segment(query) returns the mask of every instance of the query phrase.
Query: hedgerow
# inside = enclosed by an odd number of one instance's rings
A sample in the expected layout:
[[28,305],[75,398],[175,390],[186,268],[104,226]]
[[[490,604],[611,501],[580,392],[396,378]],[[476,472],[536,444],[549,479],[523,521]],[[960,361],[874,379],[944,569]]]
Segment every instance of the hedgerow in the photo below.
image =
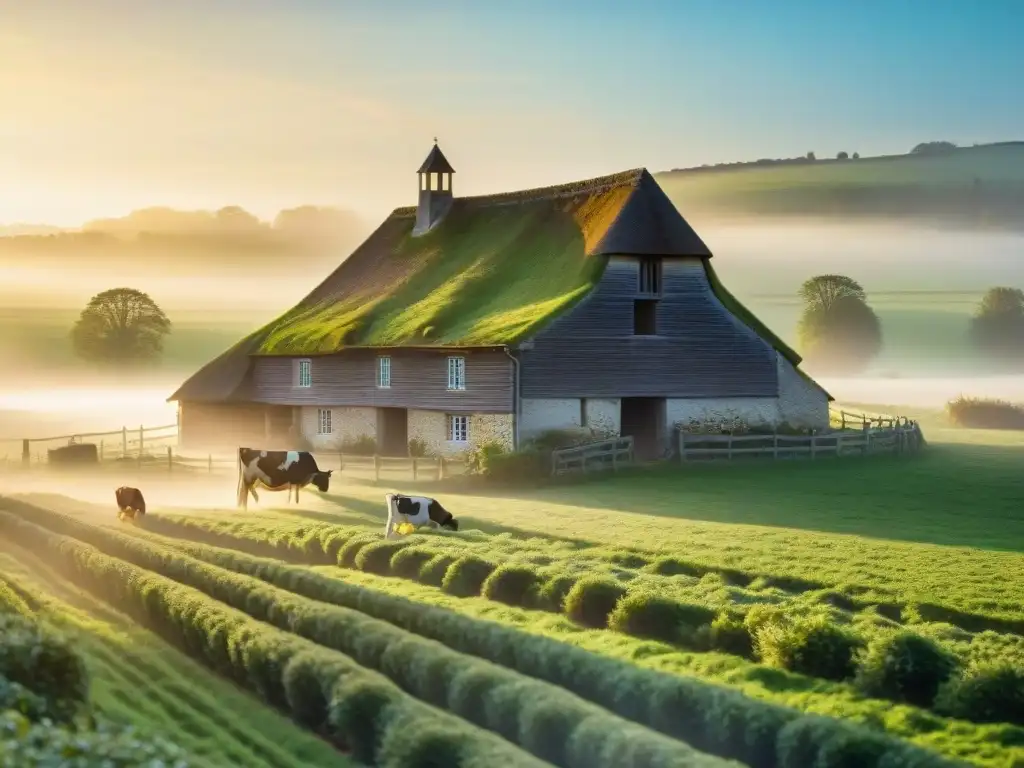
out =
[[[261,581],[210,565],[168,548],[48,512],[42,524],[79,537],[109,554],[179,581],[269,623],[324,646],[349,654],[361,665],[374,668],[423,701],[439,707],[448,706],[453,680],[473,667],[489,678],[489,689],[484,695],[484,706],[453,713],[492,731],[548,760],[556,747],[547,741],[547,721],[533,716],[533,708],[540,702],[556,707],[570,731],[584,721],[602,722],[600,743],[581,745],[579,750],[565,749],[563,767],[588,768],[623,765],[618,762],[589,762],[594,754],[625,755],[638,743],[651,760],[646,766],[719,765],[721,761],[699,753],[686,744],[623,719],[546,682],[525,677],[484,660],[472,660],[451,649],[354,610],[316,602],[266,585]],[[258,656],[251,658],[245,670],[247,681],[270,703],[284,707],[288,701],[280,672],[287,664],[288,644],[301,639],[278,632]],[[183,622],[183,628],[193,647],[205,643],[202,628]],[[16,530],[29,524],[0,512],[0,519],[17,521]],[[301,714],[308,721],[312,718],[307,706]],[[251,678],[254,666],[260,668],[255,680]]]
[[868,695],[906,702],[919,707],[931,707],[939,690],[956,672],[959,664],[955,655],[932,639],[905,630],[898,632],[881,634],[869,644],[859,662],[856,680],[857,686]]
[[[175,542],[180,550],[241,573],[246,573],[317,600],[349,606],[471,654],[495,660],[523,673],[555,683],[631,719],[687,742],[698,749],[760,766],[790,766],[798,763],[776,761],[776,737],[789,723],[809,718],[823,723],[822,753],[818,766],[845,765],[839,757],[831,758],[836,744],[850,744],[854,750],[858,739],[878,740],[871,732],[833,720],[806,715],[706,683],[636,667],[625,662],[596,656],[582,649],[489,622],[482,622],[447,610],[380,593],[278,562],[198,544]],[[883,765],[943,766],[952,764],[933,754],[889,737],[881,737],[886,745],[887,760],[907,760]],[[473,710],[480,710],[487,679],[475,669],[454,682],[448,700]]]
[[[301,637],[282,631],[222,604],[202,592],[110,556],[96,548],[0,511],[0,524],[7,535],[28,547],[48,549],[83,586],[145,622],[193,655],[253,691],[270,704],[290,712],[297,702],[302,701],[301,709],[293,714],[311,728],[325,729],[338,746],[359,748],[371,764],[398,768],[409,763],[393,761],[384,750],[385,742],[404,754],[419,751],[416,742],[426,737],[414,725],[428,723],[445,733],[458,748],[458,759],[453,766],[541,766],[540,762],[499,739],[412,699],[380,675],[369,671],[341,653],[321,647]],[[385,700],[375,711],[370,731],[380,737],[367,744],[366,721],[346,703],[343,684],[362,679],[374,684]],[[318,686],[322,696],[312,702],[306,696]],[[256,606],[265,595],[243,595]],[[293,662],[302,666],[298,671],[289,670]],[[273,608],[268,600],[262,607]]]

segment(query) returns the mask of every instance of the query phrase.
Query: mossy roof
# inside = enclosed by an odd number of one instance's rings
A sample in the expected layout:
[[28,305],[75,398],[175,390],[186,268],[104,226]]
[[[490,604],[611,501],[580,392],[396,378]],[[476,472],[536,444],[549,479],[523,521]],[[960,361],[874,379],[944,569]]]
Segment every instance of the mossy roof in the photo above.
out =
[[455,199],[443,221],[424,235],[412,237],[416,207],[397,208],[370,236],[297,306],[238,343],[187,380],[170,400],[220,401],[245,399],[250,356],[329,354],[352,348],[505,346],[527,339],[588,294],[602,276],[609,255],[703,258],[713,290],[728,308],[796,366],[801,358],[727,292],[709,267],[710,251],[644,168],[570,184],[502,194]]

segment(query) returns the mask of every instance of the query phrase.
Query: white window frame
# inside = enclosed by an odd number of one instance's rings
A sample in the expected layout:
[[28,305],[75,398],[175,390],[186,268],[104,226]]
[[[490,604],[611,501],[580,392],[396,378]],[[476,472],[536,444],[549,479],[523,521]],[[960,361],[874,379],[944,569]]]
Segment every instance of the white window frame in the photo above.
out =
[[[296,386],[300,388],[310,388],[312,385],[312,359],[301,359],[297,361],[296,378]],[[305,370],[306,376],[303,375]]]
[[317,435],[329,435],[333,434],[333,413],[331,408],[317,408]]
[[469,442],[469,415],[447,414],[447,435],[449,443],[466,444]]
[[464,391],[466,388],[466,372],[465,357],[448,357],[447,362],[448,382],[447,389],[450,391]]
[[391,382],[392,358],[389,356],[381,356],[377,358],[377,387],[382,389],[391,388]]

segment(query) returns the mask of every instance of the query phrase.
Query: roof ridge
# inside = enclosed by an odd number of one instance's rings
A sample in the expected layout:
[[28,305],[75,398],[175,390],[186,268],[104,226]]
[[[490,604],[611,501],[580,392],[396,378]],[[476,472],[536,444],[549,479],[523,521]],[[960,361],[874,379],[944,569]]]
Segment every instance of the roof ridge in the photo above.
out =
[[[453,198],[453,203],[463,205],[509,204],[543,200],[574,196],[578,194],[590,194],[610,188],[625,186],[637,186],[645,174],[650,175],[645,166],[631,169],[588,179],[566,182],[559,184],[519,190]],[[393,210],[391,216],[407,215],[416,211],[416,206],[402,206]]]

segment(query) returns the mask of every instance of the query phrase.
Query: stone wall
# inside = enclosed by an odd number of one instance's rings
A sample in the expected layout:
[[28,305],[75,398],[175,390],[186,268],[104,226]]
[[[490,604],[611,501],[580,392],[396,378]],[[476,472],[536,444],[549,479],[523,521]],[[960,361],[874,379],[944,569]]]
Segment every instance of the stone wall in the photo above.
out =
[[301,419],[302,434],[316,450],[339,450],[342,443],[366,436],[376,439],[377,433],[377,409],[373,407],[355,407],[345,406],[331,407],[332,433],[328,435],[317,435],[318,423],[318,407],[304,406],[302,410]]
[[578,429],[582,428],[580,398],[564,398],[558,399],[550,398],[528,398],[521,401],[519,432],[520,441],[525,443],[531,438],[542,432],[553,429]]
[[584,401],[587,427],[598,437],[614,437],[620,435],[621,421],[620,399],[605,399],[589,398]]
[[408,419],[408,436],[410,441],[414,439],[422,441],[430,455],[439,455],[447,457],[455,457],[488,442],[497,442],[507,450],[513,450],[513,416],[509,414],[469,414],[468,443],[453,443],[448,440],[448,415],[442,411],[409,410]]
[[792,364],[781,355],[778,355],[779,397],[780,420],[794,426],[821,429],[826,429],[829,425],[829,403],[827,393],[820,386],[801,375]]

